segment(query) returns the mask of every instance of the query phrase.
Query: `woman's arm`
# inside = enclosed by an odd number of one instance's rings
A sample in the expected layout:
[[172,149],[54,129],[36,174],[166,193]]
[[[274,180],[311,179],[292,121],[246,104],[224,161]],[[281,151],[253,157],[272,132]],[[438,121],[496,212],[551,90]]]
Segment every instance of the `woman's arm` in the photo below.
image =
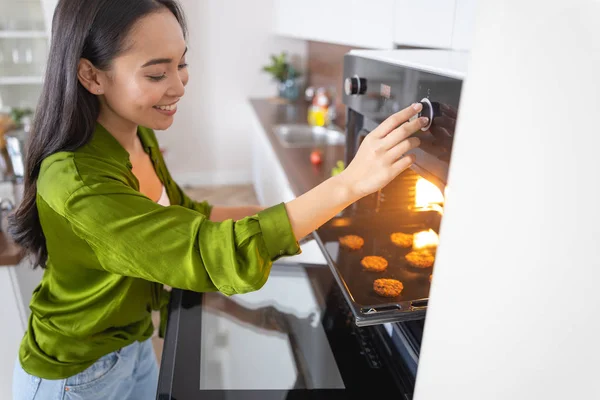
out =
[[421,104],[417,103],[388,118],[365,138],[352,162],[342,173],[329,179],[318,186],[286,204],[287,212],[296,238],[300,239],[318,228],[345,208],[361,198],[382,188],[414,162],[414,155],[403,156],[409,151],[418,146],[420,142],[418,138],[408,138],[428,123],[426,118],[418,118],[410,122],[406,122],[421,110]]
[[[348,206],[361,198],[382,188],[411,165],[414,161],[414,155],[403,156],[409,151],[419,146],[420,142],[416,137],[408,138],[428,123],[427,118],[420,118],[407,122],[422,109],[421,103],[416,103],[387,118],[364,139],[354,159],[342,173],[327,180],[308,192],[285,204],[295,237],[299,240],[317,229]],[[238,220],[258,213],[263,209],[254,205],[244,207],[215,207],[210,214],[211,221]]]

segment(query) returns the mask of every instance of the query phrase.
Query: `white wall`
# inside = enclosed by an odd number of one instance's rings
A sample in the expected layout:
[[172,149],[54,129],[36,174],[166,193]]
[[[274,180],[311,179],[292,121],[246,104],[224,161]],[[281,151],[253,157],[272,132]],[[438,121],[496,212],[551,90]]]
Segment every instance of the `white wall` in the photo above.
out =
[[487,0],[478,8],[476,30],[454,143],[446,203],[418,373],[415,400],[457,399],[466,400],[525,400],[600,399],[598,372],[600,361],[600,210],[596,204],[600,194],[600,138],[596,119],[600,105],[600,43],[600,2],[579,0],[540,2],[536,0]]
[[302,68],[306,55],[306,42],[292,39],[276,38],[270,35],[274,18],[273,0],[180,0],[187,15],[190,33],[188,58],[190,77],[185,96],[181,102],[173,126],[167,131],[157,133],[161,144],[167,148],[166,161],[175,179],[181,184],[231,184],[252,182],[251,165],[252,112],[247,101],[249,97],[268,97],[276,95],[276,85],[267,74],[261,71],[261,67],[269,62],[270,54],[286,50],[290,55],[299,57]]

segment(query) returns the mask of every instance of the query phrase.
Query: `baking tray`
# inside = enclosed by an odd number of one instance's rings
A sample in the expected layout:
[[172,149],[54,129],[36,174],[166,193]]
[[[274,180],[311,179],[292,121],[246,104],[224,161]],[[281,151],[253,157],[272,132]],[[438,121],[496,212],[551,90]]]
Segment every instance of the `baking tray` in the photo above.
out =
[[[414,233],[424,230],[432,229],[438,233],[441,220],[441,216],[435,211],[395,213],[358,212],[348,209],[312,233],[324,254],[329,266],[351,309],[357,326],[375,325],[384,323],[423,319],[426,312],[430,286],[429,278],[435,265],[430,268],[416,268],[409,265],[403,257],[413,249],[403,249],[393,244],[390,239],[390,235],[395,232]],[[394,298],[381,297],[373,291],[373,281],[379,278],[392,278],[401,281],[404,287],[400,295]],[[382,272],[366,271],[361,264],[362,258],[370,255],[385,257],[388,262],[388,268]],[[339,244],[339,238],[345,235],[358,235],[364,239],[364,246],[358,250],[349,250]]]

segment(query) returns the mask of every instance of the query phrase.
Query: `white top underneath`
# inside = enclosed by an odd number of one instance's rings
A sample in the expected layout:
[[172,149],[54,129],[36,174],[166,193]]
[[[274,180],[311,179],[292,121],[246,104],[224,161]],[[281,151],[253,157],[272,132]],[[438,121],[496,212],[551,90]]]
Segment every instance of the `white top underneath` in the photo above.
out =
[[162,189],[162,193],[161,196],[157,202],[157,204],[164,206],[171,206],[170,201],[167,194],[165,186],[163,185]]

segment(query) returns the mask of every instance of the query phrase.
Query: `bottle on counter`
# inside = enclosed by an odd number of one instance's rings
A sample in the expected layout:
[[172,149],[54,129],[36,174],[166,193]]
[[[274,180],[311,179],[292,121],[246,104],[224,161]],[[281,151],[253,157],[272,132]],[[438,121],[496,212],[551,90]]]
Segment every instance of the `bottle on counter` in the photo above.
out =
[[335,107],[332,94],[324,87],[320,87],[317,89],[309,88],[306,96],[310,92],[312,99],[310,100],[311,104],[308,109],[307,119],[309,124],[315,126],[326,126],[330,125],[335,117],[334,113],[335,111]]

